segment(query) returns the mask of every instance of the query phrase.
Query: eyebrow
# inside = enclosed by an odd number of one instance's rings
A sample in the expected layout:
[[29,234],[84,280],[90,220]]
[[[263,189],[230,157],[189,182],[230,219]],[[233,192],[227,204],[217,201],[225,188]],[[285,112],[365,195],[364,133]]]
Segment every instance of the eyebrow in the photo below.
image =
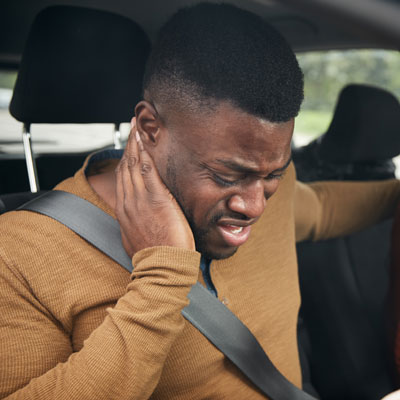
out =
[[[232,161],[226,160],[216,159],[215,161],[224,166],[237,172],[254,174],[258,173],[258,171],[252,168],[248,167],[245,166]],[[270,173],[273,173],[282,172],[286,170],[290,164],[292,160],[292,159],[291,155],[283,167],[276,169],[275,170]]]

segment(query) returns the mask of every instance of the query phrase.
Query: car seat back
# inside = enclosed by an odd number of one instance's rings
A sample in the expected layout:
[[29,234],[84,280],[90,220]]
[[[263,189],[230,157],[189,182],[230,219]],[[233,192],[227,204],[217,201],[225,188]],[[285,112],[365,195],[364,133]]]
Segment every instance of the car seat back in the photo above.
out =
[[[134,113],[134,108],[142,95],[142,81],[146,60],[150,50],[150,42],[145,33],[135,22],[123,16],[104,11],[72,6],[52,6],[41,11],[33,22],[22,57],[21,63],[10,106],[10,112],[16,119],[24,124],[23,138],[30,182],[32,191],[38,191],[37,172],[30,137],[30,125],[34,123],[112,123],[118,127],[121,122],[129,122]],[[120,146],[117,133],[114,140]]]
[[375,180],[386,179],[394,177],[395,167],[392,158],[398,155],[400,147],[400,137],[399,133],[400,121],[399,101],[390,93],[385,90],[371,86],[351,84],[345,87],[340,93],[331,124],[326,132],[306,146],[295,149],[293,153],[298,179],[304,182],[310,182],[320,180]]
[[[307,333],[299,333],[300,346],[303,337],[308,337],[311,343],[307,356],[312,382],[322,399],[358,399],[371,400],[380,398],[395,388],[390,377],[385,342],[384,318],[385,298],[388,287],[389,243],[392,221],[388,220],[361,232],[346,237],[313,243],[304,242],[297,245],[302,303],[301,313]],[[293,156],[298,174],[298,179],[307,182],[318,180],[362,180],[394,178],[394,165],[391,158],[400,152],[400,104],[390,93],[377,88],[361,85],[350,85],[341,91],[332,122],[327,132],[320,138],[305,147],[294,151]]]
[[8,211],[13,210],[17,208],[27,202],[45,193],[47,191],[42,191],[34,193],[30,192],[22,192],[4,195],[0,196],[0,215]]
[[389,286],[389,292],[387,298],[387,315],[388,341],[390,352],[390,359],[393,377],[396,383],[397,387],[400,387],[400,245],[400,204],[399,202],[394,219],[392,231],[391,244],[391,262]]

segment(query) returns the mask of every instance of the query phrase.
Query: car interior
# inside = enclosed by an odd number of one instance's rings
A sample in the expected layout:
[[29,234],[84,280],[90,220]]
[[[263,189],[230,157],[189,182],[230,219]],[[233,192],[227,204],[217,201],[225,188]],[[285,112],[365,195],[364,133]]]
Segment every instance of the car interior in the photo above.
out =
[[[308,359],[313,375],[312,381],[322,398],[378,398],[393,389],[385,347],[385,301],[389,280],[389,251],[392,220],[388,219],[368,229],[346,237],[317,242],[302,242],[297,245],[302,302],[301,315],[304,323],[299,325],[299,338],[309,335]],[[352,84],[343,89],[339,97],[331,124],[326,132],[308,145],[295,149],[293,153],[298,179],[304,182],[323,180],[341,180],[352,181],[393,179],[396,175],[392,158],[400,152],[400,142],[398,132],[400,125],[400,104],[391,93],[373,87]],[[376,135],[379,128],[382,134]]]
[[[135,104],[141,99],[141,83],[146,60],[157,31],[164,21],[179,8],[198,1],[176,0],[165,2],[158,0],[144,2],[123,0],[103,1],[5,0],[0,6],[0,71],[16,73],[16,81],[4,110],[0,110],[19,123],[11,132],[0,118],[0,214],[14,209],[34,197],[53,188],[60,181],[74,174],[89,154],[101,148],[124,148],[123,124],[131,120]],[[389,284],[390,244],[392,220],[389,219],[369,229],[347,237],[319,242],[304,242],[297,245],[302,303],[298,328],[299,351],[302,364],[304,390],[321,399],[378,399],[397,388],[391,377],[390,362],[386,341],[385,320],[386,298]],[[343,87],[338,97],[332,100],[336,105],[330,124],[319,137],[302,146],[293,143],[293,158],[299,180],[306,182],[321,180],[383,180],[398,176],[394,159],[400,152],[400,107],[398,96],[389,90],[354,82]],[[260,15],[280,30],[298,54],[315,51],[342,49],[390,49],[398,52],[400,33],[393,19],[400,18],[400,4],[395,1],[365,0],[363,5],[348,7],[341,1],[311,1],[232,0],[226,1]],[[105,144],[84,146],[78,151],[66,151],[60,143],[59,126],[79,124],[81,133],[90,124],[110,124],[112,128]],[[48,145],[44,150],[34,144],[36,135]],[[44,125],[50,126],[44,135],[36,134]],[[9,151],[14,143],[21,143],[17,151]],[[79,132],[73,139],[79,149]]]

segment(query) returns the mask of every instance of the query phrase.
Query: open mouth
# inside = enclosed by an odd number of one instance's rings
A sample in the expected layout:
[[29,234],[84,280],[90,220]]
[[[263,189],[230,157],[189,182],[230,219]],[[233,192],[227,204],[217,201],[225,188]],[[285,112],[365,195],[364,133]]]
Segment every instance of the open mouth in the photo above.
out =
[[236,229],[234,228],[230,231],[234,234],[237,234],[241,232],[242,232],[243,228],[244,227],[239,227]]
[[217,227],[220,233],[227,245],[236,247],[241,245],[245,243],[249,237],[251,230],[251,226],[240,226],[232,224],[218,223]]

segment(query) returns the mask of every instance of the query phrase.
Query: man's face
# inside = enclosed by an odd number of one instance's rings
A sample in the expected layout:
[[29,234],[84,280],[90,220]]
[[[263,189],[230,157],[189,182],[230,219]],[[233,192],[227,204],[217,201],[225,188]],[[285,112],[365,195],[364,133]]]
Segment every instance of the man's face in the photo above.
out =
[[218,259],[230,257],[250,236],[251,226],[262,215],[267,201],[276,191],[280,180],[290,161],[291,149],[290,144],[294,125],[293,120],[285,123],[271,123],[249,114],[223,101],[213,113],[181,114],[169,118],[162,140],[153,153],[156,164],[163,180],[180,205],[192,229],[196,244],[196,249],[208,258]]

